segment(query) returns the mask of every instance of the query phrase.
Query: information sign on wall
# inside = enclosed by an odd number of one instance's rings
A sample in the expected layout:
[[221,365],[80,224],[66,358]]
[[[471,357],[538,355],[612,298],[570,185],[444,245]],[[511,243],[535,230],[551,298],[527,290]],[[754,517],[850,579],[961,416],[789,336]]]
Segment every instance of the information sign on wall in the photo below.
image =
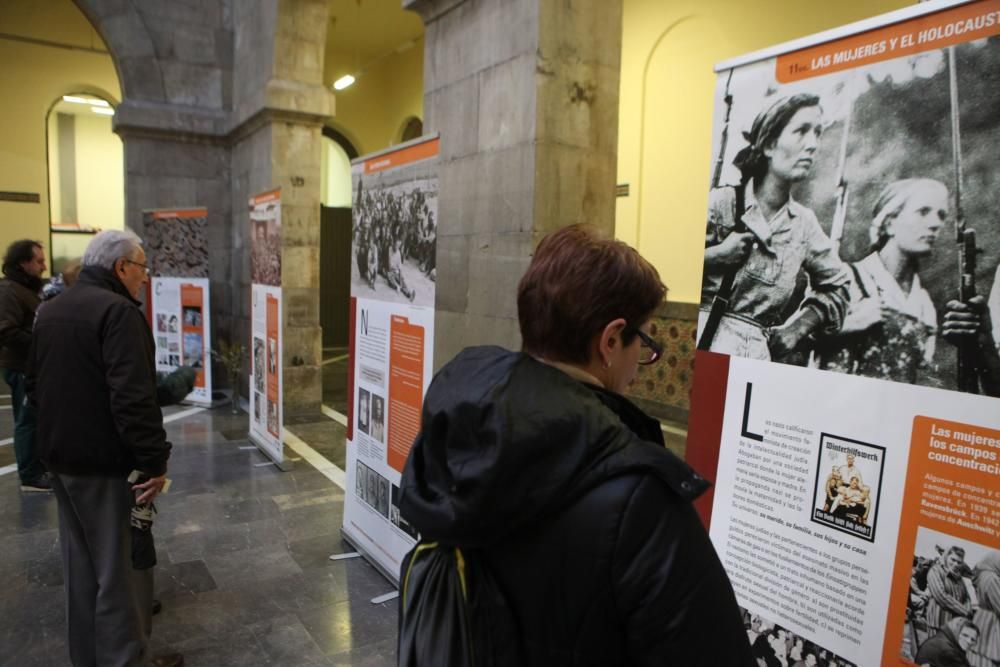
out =
[[251,198],[249,204],[251,252],[251,377],[250,398],[250,439],[277,463],[283,462],[282,361],[281,219],[280,190],[272,190]]
[[170,373],[182,365],[196,369],[195,387],[185,400],[202,405],[212,405],[211,344],[211,313],[209,295],[207,238],[207,210],[203,208],[178,208],[144,211],[141,234],[151,275],[149,290],[149,317],[153,332],[156,351],[155,363],[157,372]]
[[347,451],[347,486],[343,525],[344,535],[391,579],[397,580],[401,559],[415,542],[416,532],[400,515],[398,504],[400,476],[411,446],[419,430],[423,396],[431,379],[434,319],[436,238],[438,187],[438,138],[429,136],[353,162],[353,214],[351,370],[349,381],[350,408]]
[[702,298],[688,449],[688,461],[716,483],[702,508],[745,615],[756,657],[768,664],[907,665],[1000,665],[1000,502],[1000,362],[997,345],[1000,291],[1000,227],[994,221],[1000,205],[1000,90],[992,81],[1000,66],[1000,1],[931,2],[719,67]]

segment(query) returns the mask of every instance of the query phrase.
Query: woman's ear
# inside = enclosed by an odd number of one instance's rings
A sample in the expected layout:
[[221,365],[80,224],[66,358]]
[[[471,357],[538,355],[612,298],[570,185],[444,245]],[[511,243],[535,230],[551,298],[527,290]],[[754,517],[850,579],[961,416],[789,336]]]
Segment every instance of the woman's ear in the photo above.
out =
[[622,331],[626,325],[626,321],[622,318],[618,318],[608,323],[602,330],[598,344],[598,352],[601,364],[607,369],[611,366],[615,356],[622,346]]

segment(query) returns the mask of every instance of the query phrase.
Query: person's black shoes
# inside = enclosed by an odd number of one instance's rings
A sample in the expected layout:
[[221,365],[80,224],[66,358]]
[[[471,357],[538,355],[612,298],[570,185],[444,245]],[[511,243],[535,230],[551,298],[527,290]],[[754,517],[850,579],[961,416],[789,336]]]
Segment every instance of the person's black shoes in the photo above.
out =
[[23,492],[37,492],[46,493],[52,491],[52,485],[50,480],[49,473],[46,472],[27,482],[22,482],[19,489]]

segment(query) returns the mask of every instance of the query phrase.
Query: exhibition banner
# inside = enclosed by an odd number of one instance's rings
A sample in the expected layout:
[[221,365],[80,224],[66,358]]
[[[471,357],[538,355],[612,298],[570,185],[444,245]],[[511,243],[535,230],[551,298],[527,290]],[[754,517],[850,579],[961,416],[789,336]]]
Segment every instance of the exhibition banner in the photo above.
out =
[[1000,666],[1000,277],[1000,227],[994,218],[1000,204],[1000,89],[993,80],[1000,69],[1000,1],[930,2],[759,57],[749,56],[719,67],[703,280],[687,459],[715,484],[699,505],[743,609],[755,656],[762,664]]
[[151,306],[156,352],[156,371],[170,373],[182,365],[196,369],[194,388],[185,400],[196,404],[210,406],[212,402],[211,393],[211,368],[209,314],[209,281],[205,278],[174,278],[156,277],[151,279]]
[[281,219],[280,189],[253,196],[249,202],[251,253],[251,335],[250,440],[277,463],[283,462],[282,360]]
[[346,464],[347,481],[343,525],[344,536],[388,577],[397,582],[401,559],[416,541],[416,532],[400,515],[398,504],[401,472],[420,426],[423,396],[431,379],[434,319],[439,140],[434,136],[409,142],[391,150],[360,158],[352,162],[353,216],[352,280],[348,434]]
[[207,240],[207,210],[203,208],[180,208],[144,211],[141,232],[151,278],[147,298],[148,314],[154,335],[156,372],[170,373],[182,365],[196,369],[195,387],[185,400],[198,405],[212,405],[211,340]]

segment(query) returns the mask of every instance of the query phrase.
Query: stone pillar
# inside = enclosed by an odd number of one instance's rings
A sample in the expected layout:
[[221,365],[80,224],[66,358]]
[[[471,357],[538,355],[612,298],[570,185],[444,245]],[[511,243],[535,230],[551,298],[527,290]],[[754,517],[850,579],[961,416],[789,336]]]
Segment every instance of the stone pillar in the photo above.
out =
[[250,341],[249,196],[276,187],[282,188],[284,323],[284,414],[289,417],[318,414],[322,398],[319,310],[319,231],[321,126],[333,113],[333,95],[322,83],[328,8],[326,0],[284,0],[169,2],[122,2],[118,0],[74,0],[105,40],[118,68],[124,97],[116,112],[115,129],[125,142],[126,224],[139,229],[142,209],[202,205],[208,208],[213,337],[246,342]]
[[621,0],[403,0],[404,7],[419,12],[425,23],[425,131],[440,133],[442,158],[440,178],[435,339],[435,366],[440,367],[464,346],[492,342],[513,348],[521,346],[516,307],[516,287],[540,238],[550,231],[576,222],[587,222],[612,233],[614,225],[621,29]]
[[221,2],[187,3],[125,3],[106,0],[74,0],[103,37],[115,61],[123,93],[114,118],[114,128],[124,143],[125,226],[141,232],[143,209],[204,206],[208,209],[209,272],[213,335],[231,337],[234,307],[228,258],[231,254],[231,230],[230,163],[227,137],[233,62],[233,35],[227,11]]
[[[234,90],[233,199],[237,252],[233,252],[234,270],[244,299],[249,300],[250,280],[247,199],[255,193],[280,186],[282,214],[283,364],[284,415],[289,418],[319,414],[322,397],[322,339],[319,318],[319,234],[321,127],[334,111],[333,93],[323,86],[322,75],[328,10],[326,0],[268,0],[257,3],[238,3],[234,8],[237,85]],[[242,324],[249,337],[249,303],[240,311],[246,315]]]

